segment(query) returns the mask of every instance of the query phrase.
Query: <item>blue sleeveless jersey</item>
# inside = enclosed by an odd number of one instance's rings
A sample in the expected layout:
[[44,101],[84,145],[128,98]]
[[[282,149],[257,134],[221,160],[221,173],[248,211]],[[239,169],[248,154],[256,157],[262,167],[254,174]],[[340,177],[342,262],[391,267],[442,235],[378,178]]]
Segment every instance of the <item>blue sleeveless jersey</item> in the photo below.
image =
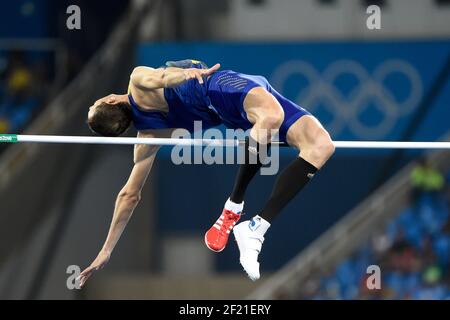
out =
[[194,121],[201,121],[203,130],[212,127],[222,124],[222,122],[216,113],[209,108],[211,104],[209,99],[206,95],[206,82],[202,86],[196,79],[192,79],[174,88],[164,88],[164,96],[169,108],[169,112],[165,113],[157,111],[145,111],[139,108],[130,93],[129,99],[132,109],[132,114],[134,126],[138,130],[154,129],[177,128],[183,128],[192,133],[194,129]]
[[[229,128],[246,130],[252,127],[252,123],[248,120],[244,108],[244,100],[248,92],[255,87],[263,87],[275,97],[284,110],[284,120],[279,131],[279,140],[285,142],[288,128],[302,116],[311,113],[279,94],[268,82],[264,77],[239,73],[229,70],[216,72],[201,84],[195,79],[190,80],[174,88],[164,88],[164,96],[169,107],[169,113],[150,111],[143,111],[135,102],[130,93],[129,98],[131,106],[134,126],[138,130],[176,128],[184,128],[190,132],[194,132],[194,121],[201,121],[203,130],[222,124]],[[200,68],[205,67],[198,63],[188,66]]]

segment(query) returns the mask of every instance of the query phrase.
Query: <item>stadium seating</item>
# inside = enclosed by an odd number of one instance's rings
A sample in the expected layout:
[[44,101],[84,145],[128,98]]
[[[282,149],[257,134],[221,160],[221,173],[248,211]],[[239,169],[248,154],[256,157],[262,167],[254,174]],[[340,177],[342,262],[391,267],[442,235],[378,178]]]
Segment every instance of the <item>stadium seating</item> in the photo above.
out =
[[[317,280],[316,290],[308,296],[298,297],[309,299],[450,299],[450,224],[448,190],[433,193],[427,192],[418,193],[412,200],[409,207],[403,209],[395,219],[386,225],[382,231],[374,236],[350,257],[339,263],[331,273]],[[366,268],[372,264],[380,265],[381,275],[381,289],[369,290],[366,285],[368,274]]]

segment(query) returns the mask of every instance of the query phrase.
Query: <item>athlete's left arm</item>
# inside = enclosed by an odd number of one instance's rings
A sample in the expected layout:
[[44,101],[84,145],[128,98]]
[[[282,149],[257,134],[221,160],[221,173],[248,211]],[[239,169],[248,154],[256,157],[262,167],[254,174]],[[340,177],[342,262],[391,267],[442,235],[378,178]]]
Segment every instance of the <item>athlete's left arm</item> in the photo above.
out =
[[[141,191],[153,165],[157,151],[160,146],[155,146],[136,144],[134,151],[134,165],[130,175],[126,183],[117,196],[114,208],[114,211],[107,237],[102,248],[92,263],[80,273],[79,280],[80,287],[83,287],[88,278],[96,271],[102,269],[110,259],[110,256],[123,232],[141,198]],[[145,133],[139,132],[137,137],[153,137],[157,138],[166,137],[171,133],[171,130],[164,130],[150,130]]]
[[213,67],[206,69],[189,68],[185,69],[173,67],[153,69],[154,68],[139,66],[134,69],[130,77],[131,83],[138,88],[145,90],[149,90],[161,88],[175,87],[191,79],[197,79],[201,85],[204,81],[203,78],[211,75],[220,68],[220,64],[215,64]]

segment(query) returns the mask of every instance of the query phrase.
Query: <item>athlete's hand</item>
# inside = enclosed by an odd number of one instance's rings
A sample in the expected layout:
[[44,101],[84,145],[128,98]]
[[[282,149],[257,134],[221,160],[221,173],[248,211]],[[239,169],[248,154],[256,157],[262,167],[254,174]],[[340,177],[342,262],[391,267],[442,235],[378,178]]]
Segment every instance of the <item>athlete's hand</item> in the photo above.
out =
[[192,68],[184,69],[184,72],[186,80],[190,80],[196,78],[200,84],[204,83],[203,77],[207,77],[211,75],[215,72],[220,68],[220,64],[216,64],[210,68],[206,69],[202,69]]
[[110,258],[110,254],[106,252],[102,251],[101,251],[96,258],[91,264],[91,265],[84,270],[83,270],[78,278],[80,284],[80,288],[84,287],[85,284],[88,279],[94,272],[99,270],[103,268],[106,265]]

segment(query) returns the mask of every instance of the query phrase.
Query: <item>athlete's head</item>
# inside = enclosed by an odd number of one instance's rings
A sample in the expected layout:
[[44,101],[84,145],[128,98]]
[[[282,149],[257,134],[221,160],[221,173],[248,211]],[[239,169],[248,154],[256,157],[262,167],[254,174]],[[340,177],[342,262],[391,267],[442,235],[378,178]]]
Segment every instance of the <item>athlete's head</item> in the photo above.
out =
[[96,133],[103,136],[110,136],[112,137],[122,135],[129,127],[132,120],[132,116],[128,100],[123,96],[111,94],[96,101],[89,109],[87,122],[91,130]]

